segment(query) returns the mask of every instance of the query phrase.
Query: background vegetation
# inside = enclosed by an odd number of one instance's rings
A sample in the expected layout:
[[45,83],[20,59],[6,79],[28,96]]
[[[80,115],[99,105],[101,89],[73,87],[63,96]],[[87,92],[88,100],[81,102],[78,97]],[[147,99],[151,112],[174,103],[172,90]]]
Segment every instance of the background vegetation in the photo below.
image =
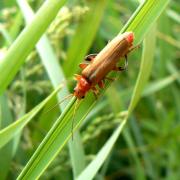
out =
[[[178,13],[180,9],[178,1],[174,0],[170,1],[166,0],[154,1],[118,0],[114,1],[108,0],[94,1],[76,0],[72,1],[58,0],[47,1],[47,6],[43,6],[43,0],[31,0],[27,2],[22,0],[12,1],[1,0],[0,5],[0,126],[0,179],[16,179],[19,175],[19,179],[35,179],[41,175],[42,179],[90,179],[179,179],[180,173],[180,167],[179,163],[180,155],[179,151],[180,145],[180,102],[179,87],[180,81],[178,61],[180,57],[179,48],[180,18]],[[134,51],[128,56],[129,62],[128,70],[119,74],[110,74],[118,79],[113,83],[107,82],[106,91],[101,92],[101,96],[97,102],[90,92],[77,110],[74,126],[76,130],[71,141],[71,129],[75,98],[62,104],[58,108],[48,111],[51,107],[72,91],[75,84],[73,77],[74,73],[80,72],[78,65],[83,59],[86,54],[99,52],[116,34],[130,30],[136,33],[135,45],[140,43],[141,48]],[[41,6],[42,7],[33,21],[34,14]],[[41,38],[35,48],[36,42]],[[65,145],[69,138],[69,144]],[[145,3],[139,6],[141,2]]]

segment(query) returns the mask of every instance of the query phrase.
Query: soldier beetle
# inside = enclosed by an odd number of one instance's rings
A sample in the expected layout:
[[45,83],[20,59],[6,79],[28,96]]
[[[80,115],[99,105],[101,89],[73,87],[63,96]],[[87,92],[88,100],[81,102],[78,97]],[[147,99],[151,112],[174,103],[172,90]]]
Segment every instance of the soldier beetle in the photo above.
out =
[[[86,55],[85,61],[79,65],[82,70],[82,71],[81,75],[75,75],[76,81],[77,79],[77,84],[75,88],[74,87],[74,91],[73,95],[78,98],[76,99],[81,99],[85,97],[86,93],[91,89],[97,98],[98,90],[96,87],[97,84],[100,88],[104,88],[104,80],[109,78],[105,76],[111,71],[122,71],[126,69],[127,65],[127,54],[134,49],[133,45],[134,37],[134,33],[132,32],[126,32],[122,34],[117,36],[110,42],[107,45],[99,54],[91,54],[87,56]],[[125,67],[117,67],[117,64],[120,58],[125,57],[126,61]]]
[[[97,84],[100,88],[104,88],[104,80],[106,79],[113,80],[105,76],[111,71],[122,71],[126,69],[128,64],[127,59],[127,54],[137,47],[139,46],[133,46],[134,37],[134,33],[132,32],[126,32],[122,34],[117,36],[111,41],[107,44],[107,45],[100,53],[96,54],[91,54],[85,57],[85,61],[83,63],[79,64],[79,66],[82,70],[82,71],[81,75],[75,74],[75,78],[77,81],[76,87],[74,88],[74,92],[66,97],[60,102],[56,104],[53,108],[58,104],[63,102],[67,99],[73,96],[80,100],[83,99],[88,91],[92,90],[95,96],[97,97],[98,93],[98,89],[96,87]],[[125,66],[123,67],[118,67],[117,64],[120,59],[120,58],[125,57]]]
[[[127,59],[127,54],[137,47],[133,47],[134,36],[134,32],[126,32],[122,34],[117,36],[113,39],[113,40],[109,42],[105,48],[97,54],[91,54],[85,57],[85,61],[78,66],[82,69],[81,75],[75,74],[75,78],[77,81],[76,87],[74,88],[74,92],[63,99],[60,103],[61,103],[68,98],[74,96],[79,100],[83,99],[85,97],[86,93],[90,91],[91,89],[94,94],[96,98],[99,92],[96,86],[97,86],[98,84],[99,88],[104,88],[104,81],[106,79],[111,79],[105,76],[111,71],[121,71],[125,70],[128,64]],[[125,66],[123,67],[118,67],[117,64],[119,62],[120,58],[122,58],[125,57]],[[74,118],[78,101],[76,101],[74,109],[73,118],[74,122]],[[73,122],[72,124],[72,131],[73,129]],[[59,103],[57,103],[52,109]]]

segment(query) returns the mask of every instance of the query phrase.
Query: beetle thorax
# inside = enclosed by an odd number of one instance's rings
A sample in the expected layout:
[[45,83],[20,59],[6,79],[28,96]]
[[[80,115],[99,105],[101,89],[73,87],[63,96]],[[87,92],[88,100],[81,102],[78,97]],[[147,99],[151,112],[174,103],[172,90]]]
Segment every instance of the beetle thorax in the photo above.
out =
[[81,76],[82,77],[78,79],[78,82],[75,88],[74,89],[74,96],[75,96],[79,99],[80,99],[84,98],[87,91],[89,91],[90,87],[91,89],[91,84],[89,83],[85,77]]

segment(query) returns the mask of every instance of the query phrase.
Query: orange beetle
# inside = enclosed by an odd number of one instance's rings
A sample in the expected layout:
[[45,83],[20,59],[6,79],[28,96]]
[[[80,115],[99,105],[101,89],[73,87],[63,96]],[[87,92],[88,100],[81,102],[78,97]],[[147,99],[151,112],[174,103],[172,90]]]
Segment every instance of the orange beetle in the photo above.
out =
[[[109,79],[105,76],[112,70],[117,71],[121,71],[127,68],[127,54],[133,49],[134,33],[132,32],[126,32],[122,34],[117,36],[110,42],[107,45],[99,54],[92,54],[88,55],[85,59],[85,62],[79,65],[82,70],[82,71],[81,75],[75,75],[76,81],[77,79],[77,84],[75,88],[74,89],[74,96],[80,99],[84,98],[86,94],[89,90],[92,90],[96,97],[98,93],[96,86],[97,85],[101,88],[105,87],[104,86],[104,82],[103,82],[106,78]],[[126,61],[125,67],[117,67],[117,64],[120,58],[125,57]]]

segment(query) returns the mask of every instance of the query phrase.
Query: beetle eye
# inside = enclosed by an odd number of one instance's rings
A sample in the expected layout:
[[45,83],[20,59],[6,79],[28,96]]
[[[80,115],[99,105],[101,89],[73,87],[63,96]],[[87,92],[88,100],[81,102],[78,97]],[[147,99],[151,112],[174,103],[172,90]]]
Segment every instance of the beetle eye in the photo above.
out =
[[86,97],[84,96],[82,96],[82,99]]

